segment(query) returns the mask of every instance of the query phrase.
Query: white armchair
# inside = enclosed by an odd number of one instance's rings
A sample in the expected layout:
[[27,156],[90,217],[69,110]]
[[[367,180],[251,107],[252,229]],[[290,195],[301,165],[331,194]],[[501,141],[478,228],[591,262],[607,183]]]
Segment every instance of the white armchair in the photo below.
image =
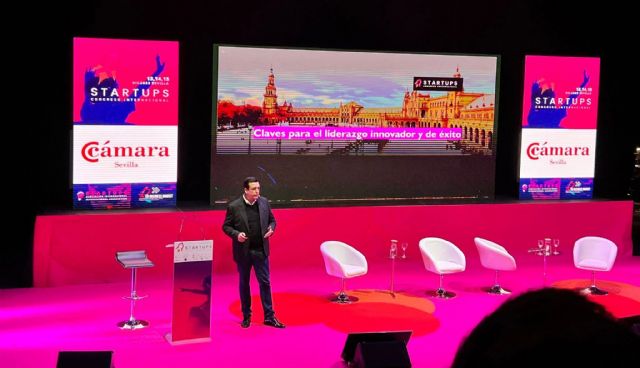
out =
[[576,241],[573,249],[574,263],[575,267],[579,269],[590,270],[592,273],[591,286],[579,291],[583,294],[600,295],[607,295],[608,292],[595,286],[595,271],[610,271],[615,261],[617,253],[617,248],[616,244],[606,238],[590,236],[580,238]]
[[341,290],[334,301],[338,303],[349,303],[358,299],[350,297],[345,293],[345,279],[351,278],[363,275],[367,273],[368,267],[366,259],[363,254],[348,244],[338,241],[326,241],[321,244],[320,248],[324,261],[327,274],[332,276],[341,278]]
[[466,267],[466,258],[462,251],[452,243],[444,239],[432,237],[429,237],[419,240],[419,246],[424,264],[426,269],[440,276],[439,288],[435,291],[428,293],[431,295],[439,298],[443,298],[447,299],[455,297],[455,293],[445,290],[443,286],[443,275],[448,274],[455,273],[464,271]]
[[499,281],[499,271],[511,271],[517,268],[515,259],[508,252],[505,248],[498,244],[482,238],[477,237],[473,239],[478,251],[482,266],[495,271],[495,278],[494,285],[486,290],[491,294],[503,295],[504,294],[510,294],[511,292],[501,287]]

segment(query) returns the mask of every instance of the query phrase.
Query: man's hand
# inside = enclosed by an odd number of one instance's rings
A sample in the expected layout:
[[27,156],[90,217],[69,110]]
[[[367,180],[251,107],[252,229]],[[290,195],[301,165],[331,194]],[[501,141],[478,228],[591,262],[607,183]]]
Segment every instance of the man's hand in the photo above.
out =
[[244,232],[240,232],[237,237],[237,240],[242,243],[246,241],[248,238],[248,237]]
[[266,239],[273,235],[274,231],[272,230],[271,226],[269,226],[266,233],[265,232],[264,238]]

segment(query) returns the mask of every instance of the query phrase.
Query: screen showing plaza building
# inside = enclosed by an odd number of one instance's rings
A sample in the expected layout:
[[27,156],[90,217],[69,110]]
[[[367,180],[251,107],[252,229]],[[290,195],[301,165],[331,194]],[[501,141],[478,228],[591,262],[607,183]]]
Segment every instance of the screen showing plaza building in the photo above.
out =
[[449,55],[217,46],[214,50],[214,108],[211,171],[211,199],[214,204],[225,203],[240,194],[243,176],[258,176],[265,193],[273,202],[285,205],[316,205],[416,200],[492,198],[494,190],[497,83],[498,57],[489,55]]

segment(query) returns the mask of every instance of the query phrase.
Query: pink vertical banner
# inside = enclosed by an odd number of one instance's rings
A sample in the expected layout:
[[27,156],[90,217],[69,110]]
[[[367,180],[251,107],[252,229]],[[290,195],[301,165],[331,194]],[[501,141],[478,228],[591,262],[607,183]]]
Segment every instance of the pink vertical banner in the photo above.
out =
[[523,99],[519,195],[519,199],[587,199],[593,196],[594,182],[597,121],[600,71],[600,60],[596,57],[529,56],[525,60],[524,92]]
[[210,341],[210,317],[213,245],[213,240],[202,240],[200,241],[179,241],[174,243],[174,266],[173,299],[171,333],[168,340],[173,344]]

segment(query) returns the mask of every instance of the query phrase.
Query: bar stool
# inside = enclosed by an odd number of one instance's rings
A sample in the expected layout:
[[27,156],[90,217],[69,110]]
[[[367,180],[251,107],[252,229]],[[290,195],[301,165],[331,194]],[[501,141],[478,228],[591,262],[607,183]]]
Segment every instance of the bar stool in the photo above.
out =
[[137,251],[130,251],[116,252],[116,260],[126,269],[132,269],[130,295],[122,299],[130,299],[130,316],[129,320],[123,321],[118,323],[118,326],[123,329],[133,330],[147,327],[149,323],[143,320],[136,320],[134,316],[134,309],[136,300],[145,298],[147,296],[139,296],[136,291],[136,277],[138,268],[147,268],[155,266],[148,258],[145,250],[141,250]]

